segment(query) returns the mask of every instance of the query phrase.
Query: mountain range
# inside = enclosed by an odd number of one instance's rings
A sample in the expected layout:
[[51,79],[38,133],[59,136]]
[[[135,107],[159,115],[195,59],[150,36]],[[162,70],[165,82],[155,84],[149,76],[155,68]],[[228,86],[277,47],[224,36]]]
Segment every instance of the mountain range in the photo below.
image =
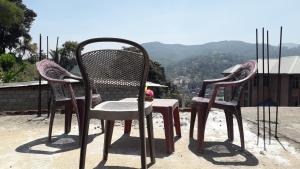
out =
[[[165,67],[165,71],[168,79],[172,79],[181,76],[187,76],[193,78],[196,76],[198,80],[197,81],[202,80],[208,78],[214,78],[221,75],[222,71],[227,68],[236,64],[243,62],[247,60],[256,60],[256,44],[239,41],[220,41],[218,42],[212,42],[199,45],[166,44],[158,42],[154,42],[142,43],[143,47],[147,50],[152,60],[157,61]],[[284,43],[282,46],[282,56],[300,55],[300,45],[292,43]],[[269,50],[269,54],[270,58],[277,58],[279,50],[278,46],[270,45]],[[259,44],[258,47],[259,54],[259,58],[263,57],[262,56],[262,44]],[[264,56],[267,57],[267,46],[265,43],[265,51]]]

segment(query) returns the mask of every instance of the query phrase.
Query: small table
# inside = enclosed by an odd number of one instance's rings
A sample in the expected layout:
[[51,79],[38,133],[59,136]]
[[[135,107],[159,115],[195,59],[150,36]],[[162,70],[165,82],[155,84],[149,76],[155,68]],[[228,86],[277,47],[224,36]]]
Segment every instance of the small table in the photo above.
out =
[[[174,136],[173,127],[175,123],[176,135],[181,138],[180,120],[179,115],[179,105],[178,100],[174,99],[154,99],[152,102],[153,112],[157,112],[161,113],[163,117],[165,133],[166,143],[166,149],[167,153],[171,153],[175,151],[174,142]],[[132,120],[126,120],[125,123],[124,133],[129,134],[130,134],[131,128]],[[125,98],[127,99],[122,99],[122,101],[133,101],[137,99],[135,98]],[[174,124],[173,121],[173,117],[174,119]]]

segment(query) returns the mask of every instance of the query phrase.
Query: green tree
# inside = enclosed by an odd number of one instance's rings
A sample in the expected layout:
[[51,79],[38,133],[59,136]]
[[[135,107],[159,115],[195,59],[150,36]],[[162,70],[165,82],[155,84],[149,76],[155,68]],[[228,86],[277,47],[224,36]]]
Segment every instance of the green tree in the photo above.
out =
[[38,53],[37,49],[38,51],[37,43],[30,43],[29,52],[29,56],[27,60],[32,64],[35,64],[38,60],[39,56],[38,58]]
[[[167,85],[167,81],[165,75],[165,73],[164,69],[159,62],[155,61],[152,61],[150,58],[149,65],[149,70],[147,80],[148,81],[165,85]],[[152,88],[150,88],[154,91],[155,97],[162,97],[163,94],[168,92],[167,91],[167,90],[162,88],[154,87]],[[138,53],[140,52],[137,48],[133,47],[123,47],[123,50],[125,50]]]
[[31,36],[29,35],[29,31],[31,27],[31,25],[37,15],[36,14],[33,10],[27,8],[22,2],[22,0],[0,0],[0,54],[5,53],[5,49],[9,49],[10,51],[14,48],[15,48],[19,45],[21,45],[20,38],[23,38],[24,42],[28,42],[31,40]]
[[76,49],[78,44],[76,41],[66,41],[62,46],[62,48],[60,50],[61,57],[71,58],[75,58]]
[[0,55],[0,64],[3,71],[6,72],[10,70],[14,65],[16,62],[16,58],[11,54],[4,54]]
[[13,81],[18,74],[22,72],[25,68],[25,65],[22,63],[14,69],[13,67],[16,65],[16,57],[12,54],[4,54],[0,55],[0,64],[3,71],[1,74],[1,78],[0,80],[4,82],[5,83]]
[[5,28],[9,28],[16,24],[20,24],[22,22],[24,15],[24,13],[20,7],[19,7],[14,3],[7,0],[0,0],[0,20],[1,26]]
[[36,52],[33,50],[36,50],[34,45],[36,45],[36,43],[31,43],[31,39],[27,39],[21,38],[19,41],[19,43],[16,48],[15,51],[16,54],[19,60],[22,60],[25,55],[26,51],[29,52],[30,55],[32,52]]
[[[66,41],[58,51],[59,57],[59,64],[67,70],[69,71],[73,69],[73,68],[77,63],[75,53],[76,53],[76,49],[78,44],[76,41]],[[56,54],[55,50],[53,54]]]

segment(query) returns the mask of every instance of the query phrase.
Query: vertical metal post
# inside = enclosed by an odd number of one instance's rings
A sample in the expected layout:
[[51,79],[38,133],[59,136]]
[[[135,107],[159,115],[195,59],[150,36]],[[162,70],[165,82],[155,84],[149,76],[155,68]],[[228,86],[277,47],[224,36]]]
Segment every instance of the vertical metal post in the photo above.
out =
[[262,28],[262,97],[263,113],[263,136],[264,146],[264,150],[266,150],[265,139],[265,104],[264,106],[265,96],[264,87],[265,83],[264,82],[265,78],[264,65],[264,49],[265,51],[264,46],[264,28]]
[[56,49],[55,54],[54,62],[58,63],[59,61],[59,60],[58,56],[59,58],[58,53],[58,45],[59,37],[57,37],[56,45]]
[[281,91],[281,78],[280,74],[281,62],[281,56],[282,40],[282,27],[281,25],[280,32],[280,38],[279,51],[278,66],[277,83],[277,99],[276,110],[276,114],[275,131],[275,137],[277,140],[278,136],[277,134],[278,132],[278,107],[280,103]]
[[49,48],[48,43],[48,35],[47,37],[47,60],[49,57],[48,58],[49,51],[49,49],[48,46]]
[[[41,76],[39,76],[39,85],[38,100],[38,111],[37,116],[40,117],[41,115]],[[41,61],[42,49],[42,37],[40,33],[39,42],[39,61]]]
[[[48,87],[47,92],[47,117],[49,117],[50,113],[50,108],[51,104],[50,106],[51,102],[51,93]],[[48,43],[49,45],[48,37],[47,35],[47,57],[45,58],[49,59],[49,46]]]
[[269,123],[269,144],[271,144],[271,115],[270,104],[271,100],[270,93],[271,92],[270,89],[270,74],[269,70],[270,72],[269,63],[269,32],[267,29],[267,78],[268,82],[267,80],[268,86],[268,101],[269,99],[268,107]]
[[[257,94],[256,98],[257,110],[257,146],[259,143],[259,139],[260,131],[259,126],[260,128],[259,121],[260,118],[259,117],[260,112],[259,114],[259,73],[257,68],[256,75],[256,83],[257,91],[256,96]],[[258,29],[256,29],[256,59],[258,65]]]

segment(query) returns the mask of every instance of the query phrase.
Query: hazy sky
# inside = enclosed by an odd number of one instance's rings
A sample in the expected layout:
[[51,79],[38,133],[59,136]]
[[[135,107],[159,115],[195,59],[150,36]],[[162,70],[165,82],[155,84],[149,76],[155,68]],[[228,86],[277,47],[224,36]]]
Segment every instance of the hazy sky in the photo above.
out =
[[94,37],[115,37],[126,38],[141,43],[155,41],[166,43],[195,44],[201,44],[212,41],[231,40],[240,40],[248,42],[255,42],[255,28],[259,28],[260,31],[262,27],[270,30],[270,38],[271,44],[278,44],[279,40],[279,29],[282,24],[283,28],[283,42],[287,42],[300,43],[300,0],[194,0],[46,0],[23,0],[27,7],[32,9],[37,13],[37,17],[32,26],[31,33],[34,42],[38,42],[39,33],[42,33],[44,43],[47,35],[49,36],[50,47],[54,49],[56,37],[60,36],[60,44],[67,40],[78,41],[82,41]]

